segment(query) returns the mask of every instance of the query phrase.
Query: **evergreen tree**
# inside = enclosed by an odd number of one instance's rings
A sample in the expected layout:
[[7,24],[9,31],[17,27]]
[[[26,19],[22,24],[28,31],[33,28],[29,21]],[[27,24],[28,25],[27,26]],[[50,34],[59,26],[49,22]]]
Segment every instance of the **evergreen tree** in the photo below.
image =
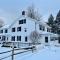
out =
[[52,27],[54,19],[53,15],[51,14],[48,19],[48,23],[47,24],[51,27]]
[[57,34],[59,35],[58,40],[59,38],[59,43],[60,41],[60,9],[59,12],[57,14],[56,18],[55,23],[57,27]]
[[60,22],[60,9],[56,17],[56,21],[59,22]]
[[58,29],[57,28],[57,33],[60,34],[60,9],[59,12],[58,12],[56,17],[55,24],[56,24]]

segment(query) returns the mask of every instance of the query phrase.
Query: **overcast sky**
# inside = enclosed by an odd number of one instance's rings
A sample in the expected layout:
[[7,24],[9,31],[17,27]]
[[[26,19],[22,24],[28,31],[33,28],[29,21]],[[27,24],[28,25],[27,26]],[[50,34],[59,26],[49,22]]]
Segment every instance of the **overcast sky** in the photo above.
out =
[[18,17],[20,16],[20,11],[24,9],[25,9],[32,4],[36,5],[35,6],[35,8],[37,8],[40,13],[43,17],[43,20],[47,20],[48,17],[51,13],[55,16],[59,10],[60,8],[60,0],[0,0],[0,19],[4,20],[5,24],[9,24],[13,21]]

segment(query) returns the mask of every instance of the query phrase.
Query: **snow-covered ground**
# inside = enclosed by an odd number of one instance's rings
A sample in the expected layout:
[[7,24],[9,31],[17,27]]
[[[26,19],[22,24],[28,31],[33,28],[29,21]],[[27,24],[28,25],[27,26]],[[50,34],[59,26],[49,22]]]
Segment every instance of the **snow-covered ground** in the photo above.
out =
[[[32,51],[30,51],[20,54],[14,56],[14,60],[60,60],[60,47],[51,46],[47,46],[39,45],[38,47],[37,45],[37,50],[32,53]],[[0,47],[0,52],[2,52],[7,51],[12,49],[10,48],[8,48]],[[11,52],[9,53],[3,54],[1,55],[0,53],[0,59],[6,56],[8,56],[12,53]],[[7,58],[2,60],[11,60],[11,57]],[[20,49],[19,51],[15,51],[15,53],[20,52]]]

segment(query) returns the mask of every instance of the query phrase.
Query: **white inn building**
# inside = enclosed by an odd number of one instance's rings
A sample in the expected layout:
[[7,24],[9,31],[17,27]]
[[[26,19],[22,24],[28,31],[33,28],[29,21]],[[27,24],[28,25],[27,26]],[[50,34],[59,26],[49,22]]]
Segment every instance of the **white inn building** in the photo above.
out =
[[23,11],[21,16],[19,16],[21,17],[15,20],[14,21],[11,25],[6,25],[0,28],[0,43],[3,43],[3,45],[10,46],[12,46],[12,43],[14,43],[14,46],[19,47],[23,46],[22,47],[33,45],[32,44],[32,40],[30,38],[31,33],[35,31],[36,30],[40,35],[40,36],[39,40],[38,40],[40,44],[49,45],[53,45],[51,44],[55,45],[59,45],[59,41],[57,39],[57,34],[55,34],[51,33],[51,29],[47,24],[42,21],[38,21],[28,17],[25,15],[25,11]]

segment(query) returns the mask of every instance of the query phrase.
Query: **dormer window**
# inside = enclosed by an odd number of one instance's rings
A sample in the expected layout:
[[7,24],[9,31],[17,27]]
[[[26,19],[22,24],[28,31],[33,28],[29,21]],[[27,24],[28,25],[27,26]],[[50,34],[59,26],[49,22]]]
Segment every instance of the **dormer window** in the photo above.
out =
[[22,11],[22,15],[25,15],[25,11]]

